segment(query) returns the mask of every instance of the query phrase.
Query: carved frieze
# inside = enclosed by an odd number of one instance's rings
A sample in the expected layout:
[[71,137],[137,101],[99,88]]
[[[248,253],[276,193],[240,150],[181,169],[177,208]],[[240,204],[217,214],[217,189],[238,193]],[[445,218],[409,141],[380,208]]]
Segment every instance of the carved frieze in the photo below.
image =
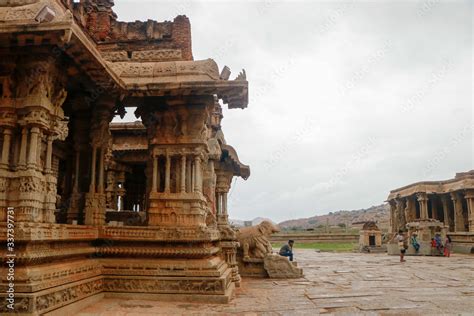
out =
[[218,67],[214,60],[210,59],[195,61],[181,61],[159,62],[108,62],[108,64],[117,75],[124,78],[133,77],[172,77],[181,76],[194,77],[201,80],[219,80],[219,74]]
[[181,293],[186,294],[190,293],[221,294],[226,290],[224,279],[214,280],[166,280],[160,279],[156,280],[152,279],[131,279],[105,278],[104,283],[104,291],[130,292],[167,293]]

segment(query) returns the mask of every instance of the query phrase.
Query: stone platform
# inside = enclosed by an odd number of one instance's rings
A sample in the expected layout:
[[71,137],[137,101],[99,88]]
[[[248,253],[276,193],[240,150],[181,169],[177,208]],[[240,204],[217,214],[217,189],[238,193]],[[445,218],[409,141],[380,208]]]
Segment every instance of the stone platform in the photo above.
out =
[[300,279],[286,280],[244,278],[240,289],[236,290],[236,297],[228,304],[206,304],[150,301],[141,299],[104,298],[76,314],[81,316],[104,315],[120,316],[125,315],[254,315],[307,315],[328,314],[353,315],[471,315],[474,310],[474,256],[458,254],[453,254],[450,258],[438,257],[408,257],[406,262],[402,264],[398,262],[398,257],[381,254],[339,253],[317,253],[312,250],[296,250],[296,257],[306,276]]

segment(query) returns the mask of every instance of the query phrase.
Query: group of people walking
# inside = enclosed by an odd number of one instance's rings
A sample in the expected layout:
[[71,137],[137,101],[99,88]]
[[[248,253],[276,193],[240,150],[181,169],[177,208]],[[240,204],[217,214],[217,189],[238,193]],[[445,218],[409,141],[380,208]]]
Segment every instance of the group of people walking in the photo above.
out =
[[[418,241],[416,232],[413,232],[409,239],[401,229],[397,234],[393,236],[392,240],[397,239],[398,245],[400,252],[400,262],[405,262],[404,257],[406,251],[409,247],[409,242],[415,250],[416,253],[418,253],[421,247],[420,243]],[[450,257],[452,244],[450,235],[446,235],[443,243],[443,241],[440,233],[438,231],[432,239],[431,237],[431,255],[437,256],[441,256]]]

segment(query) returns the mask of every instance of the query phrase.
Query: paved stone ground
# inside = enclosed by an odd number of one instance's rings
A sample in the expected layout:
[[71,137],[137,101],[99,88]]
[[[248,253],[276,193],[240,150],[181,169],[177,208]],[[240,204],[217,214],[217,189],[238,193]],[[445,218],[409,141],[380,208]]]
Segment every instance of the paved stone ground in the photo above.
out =
[[295,280],[255,279],[244,279],[242,287],[237,290],[236,297],[227,305],[162,302],[139,300],[104,299],[80,312],[80,316],[101,315],[111,315],[116,316],[131,315],[298,315],[336,314],[345,315],[474,315],[474,256],[455,254],[450,258],[438,257],[407,257],[407,262],[399,264],[399,257],[382,254],[332,253],[318,253],[312,250],[300,250],[296,252],[299,265],[304,268],[305,278]]

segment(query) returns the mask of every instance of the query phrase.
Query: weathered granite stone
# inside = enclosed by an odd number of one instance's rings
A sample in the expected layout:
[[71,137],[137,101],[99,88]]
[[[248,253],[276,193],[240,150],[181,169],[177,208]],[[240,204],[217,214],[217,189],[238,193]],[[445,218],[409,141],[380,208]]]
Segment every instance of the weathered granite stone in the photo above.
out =
[[296,262],[289,261],[287,257],[285,257],[275,254],[267,254],[264,259],[264,267],[271,279],[272,278],[299,278],[303,277],[303,270],[300,268],[298,268]]

